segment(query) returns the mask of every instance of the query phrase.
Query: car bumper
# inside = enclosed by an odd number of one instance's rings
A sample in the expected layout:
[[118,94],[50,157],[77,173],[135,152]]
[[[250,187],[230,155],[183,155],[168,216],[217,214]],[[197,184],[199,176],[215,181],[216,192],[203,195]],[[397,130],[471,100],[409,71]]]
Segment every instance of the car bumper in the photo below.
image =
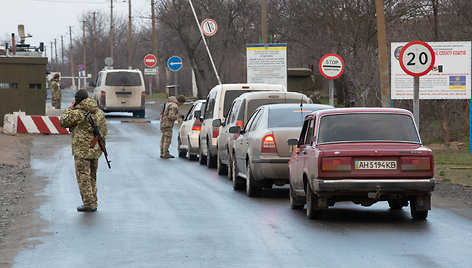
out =
[[413,192],[430,192],[434,190],[435,184],[435,178],[430,179],[405,179],[389,180],[385,179],[379,180],[369,180],[365,179],[357,180],[350,179],[342,180],[323,180],[313,179],[312,184],[313,190],[318,193],[331,192]]
[[288,166],[289,158],[259,158],[255,159],[252,159],[253,175],[255,180],[273,179],[280,180],[286,180],[287,184],[289,181],[289,170]]

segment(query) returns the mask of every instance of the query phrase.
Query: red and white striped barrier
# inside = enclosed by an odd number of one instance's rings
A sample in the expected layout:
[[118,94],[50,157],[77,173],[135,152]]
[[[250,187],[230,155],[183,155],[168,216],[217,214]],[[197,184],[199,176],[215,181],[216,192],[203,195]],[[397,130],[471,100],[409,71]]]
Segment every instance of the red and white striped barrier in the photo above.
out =
[[59,117],[55,116],[31,116],[27,115],[23,112],[15,112],[12,114],[6,114],[4,119],[4,123],[3,132],[6,134],[15,135],[18,133],[30,133],[53,134],[69,134],[69,131],[66,129],[61,127],[59,123]]
[[35,116],[19,115],[17,123],[17,133],[31,133],[54,134],[69,134],[69,131],[66,129],[61,127],[59,123],[59,117],[39,116]]

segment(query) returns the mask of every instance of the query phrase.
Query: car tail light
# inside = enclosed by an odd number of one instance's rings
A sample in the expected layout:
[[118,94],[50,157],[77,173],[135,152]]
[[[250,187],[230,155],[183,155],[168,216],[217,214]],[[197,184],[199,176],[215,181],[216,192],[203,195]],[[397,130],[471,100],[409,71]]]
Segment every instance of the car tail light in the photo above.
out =
[[326,171],[350,171],[351,169],[351,158],[349,157],[344,157],[342,158],[322,158],[321,166],[321,170]]
[[236,122],[236,126],[240,126],[242,129],[243,122],[240,120],[239,120]]
[[202,123],[201,121],[195,120],[192,126],[192,131],[201,131],[201,127]]
[[219,127],[212,127],[212,137],[214,138],[218,138],[219,134]]
[[264,136],[264,138],[262,140],[262,144],[261,153],[276,153],[278,152],[277,149],[274,136],[273,134],[271,134]]
[[146,95],[145,91],[142,91],[141,94],[141,106],[144,107],[145,105]]
[[401,170],[406,171],[429,170],[431,170],[431,158],[429,157],[401,157]]
[[106,93],[105,91],[101,91],[100,94],[100,104],[103,106],[107,105],[106,104]]

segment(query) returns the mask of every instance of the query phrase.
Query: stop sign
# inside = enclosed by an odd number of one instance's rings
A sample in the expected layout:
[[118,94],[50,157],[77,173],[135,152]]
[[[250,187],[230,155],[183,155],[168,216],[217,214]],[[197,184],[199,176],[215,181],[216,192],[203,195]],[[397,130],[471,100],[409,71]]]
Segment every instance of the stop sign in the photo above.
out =
[[156,56],[155,56],[152,54],[147,54],[144,58],[144,64],[148,67],[153,67],[157,64],[157,60]]

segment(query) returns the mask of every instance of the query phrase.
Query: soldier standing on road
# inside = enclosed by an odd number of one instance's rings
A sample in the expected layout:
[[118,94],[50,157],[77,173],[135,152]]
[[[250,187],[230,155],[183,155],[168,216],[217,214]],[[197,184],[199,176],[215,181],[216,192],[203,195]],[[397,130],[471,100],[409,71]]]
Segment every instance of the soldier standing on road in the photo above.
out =
[[60,78],[59,74],[55,74],[51,80],[51,88],[52,106],[56,109],[61,109],[61,90],[59,82]]
[[103,111],[98,108],[97,104],[93,99],[88,97],[88,93],[84,89],[76,91],[75,100],[71,104],[64,112],[60,118],[60,125],[65,128],[69,128],[72,135],[72,154],[74,157],[76,175],[80,193],[82,198],[83,205],[78,207],[77,210],[83,212],[92,212],[97,210],[97,195],[96,178],[98,166],[98,160],[102,152],[97,142],[93,148],[91,145],[95,135],[90,131],[92,127],[86,116],[91,116],[98,128],[103,139],[105,139],[107,132],[106,120]]
[[172,131],[174,123],[177,118],[181,117],[179,110],[179,106],[185,102],[185,96],[180,96],[177,98],[173,96],[170,96],[165,104],[165,107],[160,120],[161,129],[160,158],[173,158],[175,157],[169,153],[169,147],[171,143],[172,137]]

